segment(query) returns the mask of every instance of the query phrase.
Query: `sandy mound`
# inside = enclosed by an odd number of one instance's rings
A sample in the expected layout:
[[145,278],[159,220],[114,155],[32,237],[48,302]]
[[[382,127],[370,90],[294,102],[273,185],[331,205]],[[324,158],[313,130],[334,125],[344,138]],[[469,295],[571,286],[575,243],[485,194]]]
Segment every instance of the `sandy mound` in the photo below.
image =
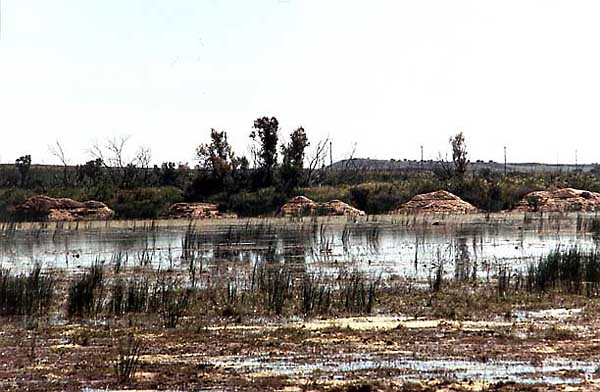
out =
[[552,212],[569,212],[582,211],[589,212],[600,211],[600,193],[592,192],[570,188],[564,188],[551,191],[538,191],[527,194],[517,205],[513,211]]
[[366,212],[355,208],[339,200],[333,200],[326,202],[318,203],[304,196],[295,196],[280,208],[280,215],[287,216],[307,216],[311,215],[326,216],[364,216]]
[[444,190],[441,190],[428,193],[416,195],[410,200],[402,205],[395,213],[414,213],[423,212],[446,213],[467,213],[478,212],[477,208],[453,194]]
[[208,203],[176,203],[170,206],[165,216],[172,219],[210,219],[231,218],[235,218],[236,214],[228,214],[218,211],[217,205]]
[[109,208],[104,203],[96,201],[87,201],[83,202],[77,201],[67,198],[53,198],[43,195],[37,195],[29,198],[21,204],[14,208],[17,213],[27,217],[52,221],[70,221],[93,220],[106,220],[111,219],[114,215],[114,211]]

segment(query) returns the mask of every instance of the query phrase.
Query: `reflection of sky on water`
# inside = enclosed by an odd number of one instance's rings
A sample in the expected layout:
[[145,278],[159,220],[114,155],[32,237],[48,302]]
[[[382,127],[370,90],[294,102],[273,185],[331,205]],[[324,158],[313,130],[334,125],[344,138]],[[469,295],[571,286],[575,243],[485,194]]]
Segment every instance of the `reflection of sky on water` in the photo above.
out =
[[387,355],[359,354],[340,354],[324,358],[301,357],[276,357],[270,356],[234,357],[227,360],[215,361],[215,365],[225,367],[232,366],[247,372],[265,371],[292,377],[302,377],[318,372],[324,378],[331,378],[333,374],[338,379],[343,380],[353,376],[355,372],[395,370],[402,374],[396,377],[403,381],[414,381],[440,377],[453,380],[469,380],[485,382],[504,382],[562,384],[568,383],[575,384],[584,382],[586,375],[592,374],[597,368],[597,363],[562,359],[547,360],[537,365],[521,361],[491,361],[483,362],[453,359],[418,359]]
[[222,261],[249,263],[260,261],[291,263],[310,271],[335,272],[339,266],[351,264],[374,274],[396,274],[404,276],[426,276],[442,262],[446,273],[457,273],[456,266],[466,264],[481,277],[494,273],[496,267],[502,263],[515,270],[559,247],[568,248],[576,245],[586,250],[595,246],[594,236],[586,231],[586,224],[580,219],[555,222],[500,220],[490,224],[466,221],[436,225],[432,224],[409,226],[388,221],[376,222],[327,222],[316,224],[281,222],[277,225],[267,222],[249,225],[248,221],[230,222],[221,224],[199,225],[192,231],[185,225],[160,226],[157,230],[134,230],[130,227],[80,228],[76,231],[54,231],[50,229],[34,235],[27,231],[18,231],[13,235],[0,238],[0,262],[4,268],[23,269],[36,260],[51,268],[75,268],[87,266],[96,261],[109,262],[119,254],[130,265],[137,265],[148,259],[154,265],[180,267],[182,256],[199,258],[208,265]]

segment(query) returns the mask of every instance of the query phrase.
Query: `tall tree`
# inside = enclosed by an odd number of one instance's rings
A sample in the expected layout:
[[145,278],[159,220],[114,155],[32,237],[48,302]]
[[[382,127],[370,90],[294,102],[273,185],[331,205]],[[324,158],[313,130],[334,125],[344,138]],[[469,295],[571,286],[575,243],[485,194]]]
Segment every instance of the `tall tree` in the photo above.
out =
[[467,157],[468,153],[466,147],[465,139],[463,133],[459,132],[454,136],[450,138],[450,142],[452,150],[452,159],[453,159],[455,175],[458,177],[463,178],[466,172],[469,161]]
[[31,155],[24,155],[15,160],[15,164],[20,176],[20,187],[26,187],[29,183],[30,172],[31,162]]
[[263,117],[254,121],[254,128],[249,137],[256,143],[252,150],[254,157],[255,165],[258,170],[260,181],[260,186],[269,186],[273,184],[274,180],[274,172],[277,165],[277,159],[278,137],[279,125],[278,120],[274,117]]
[[306,135],[305,128],[301,127],[290,133],[290,143],[281,145],[282,163],[280,173],[281,181],[283,188],[286,193],[290,193],[293,189],[299,185],[301,180],[302,172],[304,166],[305,150],[310,144]]
[[211,142],[202,144],[197,147],[196,154],[199,161],[200,168],[210,172],[213,177],[221,182],[232,172],[235,158],[231,147],[228,141],[227,135],[225,131],[220,132],[211,128],[210,141]]
[[230,193],[236,192],[241,188],[245,186],[248,167],[248,162],[246,158],[236,156],[227,138],[227,133],[224,131],[219,132],[211,128],[211,137],[210,142],[202,144],[197,147],[196,154],[199,161],[199,170],[196,177],[186,192],[189,199],[200,199],[205,196],[223,191]]

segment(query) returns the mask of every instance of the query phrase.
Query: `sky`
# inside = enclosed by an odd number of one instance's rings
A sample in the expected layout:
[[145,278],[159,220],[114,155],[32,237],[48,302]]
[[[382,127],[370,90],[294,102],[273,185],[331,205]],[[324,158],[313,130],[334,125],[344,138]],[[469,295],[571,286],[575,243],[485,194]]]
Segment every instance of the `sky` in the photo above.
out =
[[108,138],[128,136],[127,155],[142,146],[151,148],[154,164],[166,161],[194,163],[195,146],[208,141],[210,129],[226,130],[237,153],[246,153],[254,118],[276,116],[280,123],[283,142],[292,130],[303,125],[313,144],[329,136],[333,143],[333,160],[347,158],[355,148],[355,156],[383,159],[419,159],[422,144],[426,160],[449,153],[449,137],[461,131],[465,133],[470,159],[502,161],[504,145],[510,162],[576,163],[600,163],[600,52],[598,48],[600,4],[597,0],[452,0],[102,0],[1,0],[0,63],[0,162],[12,162],[21,155],[31,154],[34,163],[59,163],[47,147],[59,140],[71,164],[81,163],[92,158],[89,151],[94,144],[103,145]]

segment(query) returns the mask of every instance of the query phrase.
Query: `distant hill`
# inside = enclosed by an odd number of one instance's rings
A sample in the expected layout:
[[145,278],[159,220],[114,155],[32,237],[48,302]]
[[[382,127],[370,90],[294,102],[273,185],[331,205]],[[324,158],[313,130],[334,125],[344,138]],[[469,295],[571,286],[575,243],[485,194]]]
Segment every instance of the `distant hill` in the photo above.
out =
[[[342,160],[334,163],[328,168],[331,170],[358,170],[381,171],[404,171],[408,172],[417,171],[432,171],[441,165],[441,161],[436,161],[430,160],[421,162],[416,160],[386,160],[363,158],[354,158],[349,160]],[[586,173],[589,172],[600,172],[600,164],[582,164],[578,165],[568,164],[519,163],[507,163],[506,168],[507,172],[512,173],[561,173],[579,171]],[[504,163],[490,161],[486,162],[480,161],[470,162],[469,169],[478,172],[482,170],[488,170],[491,172],[504,172]]]

